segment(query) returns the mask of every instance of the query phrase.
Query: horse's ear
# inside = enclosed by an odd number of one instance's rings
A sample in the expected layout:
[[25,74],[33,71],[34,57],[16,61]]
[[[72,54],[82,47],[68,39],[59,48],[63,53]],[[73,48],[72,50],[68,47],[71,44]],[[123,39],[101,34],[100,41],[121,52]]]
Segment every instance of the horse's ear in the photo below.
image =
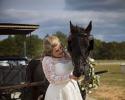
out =
[[74,28],[74,26],[70,20],[70,32],[72,35]]
[[90,32],[92,29],[92,21],[90,21],[89,24],[85,30],[87,33],[91,33]]
[[70,29],[74,28],[73,27],[73,25],[71,21],[70,22]]

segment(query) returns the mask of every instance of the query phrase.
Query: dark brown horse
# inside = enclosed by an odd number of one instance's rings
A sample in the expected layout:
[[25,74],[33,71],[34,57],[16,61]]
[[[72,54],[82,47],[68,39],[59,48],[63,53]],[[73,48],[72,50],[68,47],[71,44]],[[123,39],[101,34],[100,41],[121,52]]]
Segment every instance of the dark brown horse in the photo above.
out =
[[27,67],[27,73],[26,71],[27,75],[27,82],[31,83],[34,82],[41,82],[41,85],[31,87],[27,89],[26,90],[24,94],[23,100],[37,100],[40,95],[42,96],[41,100],[44,100],[44,98],[47,88],[49,84],[49,83],[46,78],[43,71],[42,64],[42,60],[40,59],[32,59],[29,63]]

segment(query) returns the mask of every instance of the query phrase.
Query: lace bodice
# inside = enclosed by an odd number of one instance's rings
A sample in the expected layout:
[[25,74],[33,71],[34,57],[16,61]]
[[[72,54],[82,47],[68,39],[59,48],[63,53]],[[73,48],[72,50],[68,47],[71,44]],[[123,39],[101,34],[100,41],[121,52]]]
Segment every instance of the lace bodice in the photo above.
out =
[[57,59],[48,56],[44,57],[44,58],[42,62],[42,64],[45,75],[49,82],[53,84],[54,83],[62,83],[62,82],[70,80],[69,77],[70,74],[72,74],[73,68],[73,66],[71,60],[69,61],[70,60],[59,59],[55,58]]

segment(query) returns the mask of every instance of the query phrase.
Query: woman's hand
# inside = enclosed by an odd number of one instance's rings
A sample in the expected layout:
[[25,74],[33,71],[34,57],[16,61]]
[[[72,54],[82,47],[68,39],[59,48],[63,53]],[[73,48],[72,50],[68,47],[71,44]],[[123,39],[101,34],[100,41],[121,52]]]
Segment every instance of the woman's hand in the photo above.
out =
[[69,78],[71,79],[78,80],[78,77],[73,76],[75,75],[70,75]]

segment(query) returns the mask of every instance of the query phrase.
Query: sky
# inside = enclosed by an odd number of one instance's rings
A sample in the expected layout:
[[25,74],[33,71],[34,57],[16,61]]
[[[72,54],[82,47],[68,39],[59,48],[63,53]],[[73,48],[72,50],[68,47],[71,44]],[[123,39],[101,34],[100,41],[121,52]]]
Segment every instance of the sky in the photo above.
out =
[[[15,23],[32,24],[36,24],[40,25],[39,29],[38,29],[31,34],[36,34],[40,36],[40,38],[42,38],[47,34],[52,34],[58,31],[60,31],[68,35],[70,32],[69,21],[71,20],[73,24],[76,24],[82,27],[86,27],[91,20],[92,22],[93,27],[91,33],[97,39],[99,39],[103,41],[109,41],[107,42],[114,41],[119,41],[117,42],[125,41],[125,0],[0,0],[0,23]],[[4,36],[0,36],[1,39]]]

